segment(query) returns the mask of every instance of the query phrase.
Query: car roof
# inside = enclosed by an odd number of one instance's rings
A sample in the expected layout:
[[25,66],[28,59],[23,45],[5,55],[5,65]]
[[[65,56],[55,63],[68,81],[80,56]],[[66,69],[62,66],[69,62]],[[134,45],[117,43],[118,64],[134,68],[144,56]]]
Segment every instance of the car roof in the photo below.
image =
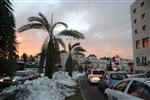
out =
[[138,81],[144,83],[145,83],[150,86],[150,78],[126,78],[125,80],[124,78],[124,82],[126,80],[133,80]]

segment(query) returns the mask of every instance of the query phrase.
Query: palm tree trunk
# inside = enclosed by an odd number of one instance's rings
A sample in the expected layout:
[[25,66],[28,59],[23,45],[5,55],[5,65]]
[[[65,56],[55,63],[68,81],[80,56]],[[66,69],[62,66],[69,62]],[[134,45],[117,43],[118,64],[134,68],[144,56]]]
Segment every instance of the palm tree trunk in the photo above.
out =
[[40,56],[39,69],[39,73],[43,73],[43,69],[45,57],[45,55],[43,51]]
[[53,55],[54,49],[54,45],[52,40],[51,38],[48,44],[48,47],[46,55],[46,66],[45,73],[48,78],[52,79],[52,78],[53,70],[52,72],[54,65],[54,53]]
[[66,62],[66,71],[67,71],[69,76],[72,77],[73,67],[72,61],[72,57],[70,53]]

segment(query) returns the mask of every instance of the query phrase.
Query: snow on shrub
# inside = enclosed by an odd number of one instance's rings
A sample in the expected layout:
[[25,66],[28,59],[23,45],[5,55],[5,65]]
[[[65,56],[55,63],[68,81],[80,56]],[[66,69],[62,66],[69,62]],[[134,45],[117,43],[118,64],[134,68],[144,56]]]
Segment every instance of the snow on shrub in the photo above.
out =
[[73,79],[77,80],[78,78],[85,75],[85,72],[81,73],[77,71],[74,71],[72,75],[73,77]]
[[59,72],[55,72],[53,76],[53,80],[57,81],[59,83],[69,86],[76,86],[77,84],[68,74],[67,72],[57,71]]

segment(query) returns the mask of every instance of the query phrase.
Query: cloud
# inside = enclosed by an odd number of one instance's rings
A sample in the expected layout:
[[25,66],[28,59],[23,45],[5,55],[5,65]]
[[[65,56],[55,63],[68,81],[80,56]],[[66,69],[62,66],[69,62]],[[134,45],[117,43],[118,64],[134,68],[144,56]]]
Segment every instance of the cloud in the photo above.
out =
[[[72,1],[64,0],[58,0],[54,2],[54,0],[43,0],[45,1],[39,0],[30,0],[32,1],[24,0],[14,0],[14,5],[16,21],[17,29],[21,26],[27,23],[27,18],[31,17],[32,16],[37,16],[39,12],[42,12],[47,18],[50,22],[52,11],[54,14],[54,20],[55,22],[60,21],[67,23],[70,29],[74,29],[79,31],[85,35],[86,39],[81,41],[82,46],[87,49],[87,55],[91,53],[94,53],[98,55],[98,57],[105,56],[112,56],[116,54],[118,54],[122,56],[122,57],[133,58],[132,55],[132,41],[130,19],[130,6],[133,1],[134,0],[120,0],[122,1],[116,0],[115,1],[109,0],[93,0],[95,1],[87,0],[89,1],[81,0],[83,1],[75,0],[77,1],[71,0]],[[21,43],[18,51],[33,53],[35,54],[39,52],[42,44],[47,34],[45,31],[34,30],[30,31],[22,32],[21,35],[18,35],[18,39]],[[56,32],[60,31],[65,28],[64,27],[58,26],[56,30]]]

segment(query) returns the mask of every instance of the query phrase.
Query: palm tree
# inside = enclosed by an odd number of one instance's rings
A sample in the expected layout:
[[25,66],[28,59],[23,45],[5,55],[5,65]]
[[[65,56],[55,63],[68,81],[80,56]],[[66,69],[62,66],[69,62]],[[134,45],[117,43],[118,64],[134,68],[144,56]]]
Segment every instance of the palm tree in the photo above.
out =
[[[41,62],[45,61],[43,60],[42,59],[46,59],[46,62],[45,75],[49,77],[50,78],[52,78],[53,67],[57,64],[56,63],[60,62],[59,46],[58,42],[59,43],[65,48],[65,45],[62,39],[60,38],[58,38],[58,36],[63,35],[71,36],[75,38],[79,39],[80,36],[82,36],[81,38],[84,38],[81,33],[74,32],[74,34],[72,31],[68,30],[67,29],[61,32],[56,35],[55,36],[53,31],[58,24],[60,24],[66,27],[66,28],[68,27],[66,23],[62,22],[59,22],[53,23],[53,13],[52,16],[51,23],[49,23],[45,16],[42,14],[40,12],[38,17],[35,16],[28,18],[29,23],[25,25],[24,25],[18,29],[18,32],[22,32],[30,29],[41,29],[46,30],[49,36],[48,42],[47,42],[43,44],[44,48],[43,47],[42,54],[43,56],[41,58]],[[40,64],[43,65],[43,64],[44,63]]]
[[[17,41],[16,43],[15,27],[15,20],[14,18],[12,5],[10,1],[8,0],[0,0],[0,60],[4,61],[5,62],[7,63],[3,65],[5,66],[0,66],[3,67],[10,66],[11,64],[11,66],[8,71],[11,72],[7,74],[12,74],[13,72],[13,68],[15,67],[15,63],[16,53],[17,52],[16,47]],[[11,67],[11,71],[10,69]]]
[[72,45],[69,43],[68,45],[68,49],[69,55],[66,62],[66,71],[68,72],[69,76],[73,77],[72,76],[73,66],[74,66],[73,64],[73,60],[72,56],[74,55],[83,54],[83,52],[87,51],[82,47],[81,47],[79,42],[76,43]]

